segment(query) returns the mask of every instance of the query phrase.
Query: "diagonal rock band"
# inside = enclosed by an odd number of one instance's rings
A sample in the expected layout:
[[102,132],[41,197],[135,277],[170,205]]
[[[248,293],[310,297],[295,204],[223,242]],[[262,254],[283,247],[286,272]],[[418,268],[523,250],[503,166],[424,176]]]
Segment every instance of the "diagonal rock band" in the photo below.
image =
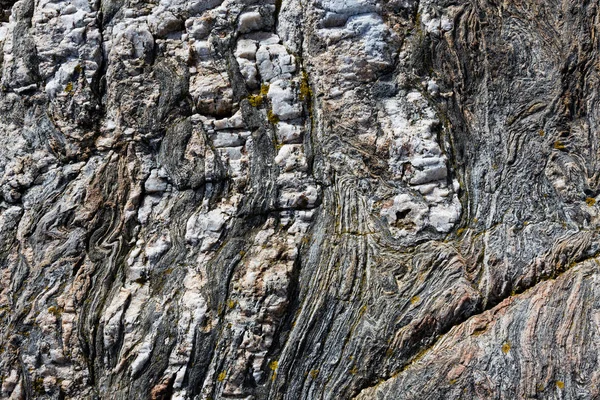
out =
[[600,192],[599,11],[597,2],[585,0],[522,1],[462,0],[164,0],[147,2],[0,0],[0,399],[535,399],[600,399],[600,322],[598,196]]

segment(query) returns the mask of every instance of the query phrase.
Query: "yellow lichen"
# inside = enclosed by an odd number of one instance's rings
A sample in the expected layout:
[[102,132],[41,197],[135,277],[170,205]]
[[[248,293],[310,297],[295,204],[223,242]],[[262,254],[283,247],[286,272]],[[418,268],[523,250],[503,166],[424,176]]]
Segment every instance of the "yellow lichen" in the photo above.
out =
[[502,351],[505,355],[506,354],[510,351],[511,347],[510,342],[505,342],[502,346]]
[[450,379],[449,382],[450,385],[452,385],[456,384],[457,380],[458,379]]
[[544,130],[539,130],[539,132],[538,132],[541,137],[544,137],[545,135],[545,134]]
[[367,310],[367,306],[365,304],[364,307],[363,305],[359,311],[359,317],[362,317],[366,311]]
[[351,373],[349,374],[356,375],[358,373],[358,369],[355,365],[349,372]]
[[42,394],[46,393],[44,386],[43,378],[39,377],[35,379],[31,383],[33,391],[37,394]]
[[52,306],[48,308],[48,312],[52,314],[56,317],[59,317],[61,314],[61,310],[54,306]]
[[304,71],[303,70],[299,91],[299,99],[302,100],[309,100],[312,96],[312,92],[308,79],[308,74]]
[[559,150],[563,150],[567,147],[560,141],[558,140],[554,142],[553,147],[555,149]]
[[263,102],[263,97],[260,95],[250,95],[248,98],[248,100],[249,104],[253,107],[259,107]]
[[410,300],[411,304],[413,304],[413,305],[419,302],[420,301],[420,297],[418,296],[413,296]]
[[267,118],[270,123],[275,124],[279,123],[279,118],[272,110],[268,110],[267,114]]
[[233,309],[235,307],[236,303],[236,302],[230,299],[229,301],[228,299],[227,305],[229,309]]
[[587,205],[591,207],[592,206],[594,206],[596,202],[595,198],[589,197],[587,197],[585,201]]
[[265,96],[266,96],[269,90],[269,84],[262,84],[261,87],[260,91],[260,95]]
[[224,381],[226,377],[226,371],[224,370],[218,375],[217,380],[220,382]]
[[559,389],[563,389],[564,387],[565,386],[563,381],[558,380],[557,382],[556,380],[556,385]]
[[67,93],[72,93],[73,91],[73,84],[72,82],[68,82],[68,83],[65,88],[64,91]]
[[315,370],[311,370],[310,373],[311,377],[315,380],[319,373],[319,370],[317,369],[313,369]]
[[272,371],[273,371],[277,370],[278,366],[278,361],[276,360],[274,360],[270,362],[269,366]]
[[421,14],[419,11],[416,15],[415,20],[415,28],[420,31],[421,18]]

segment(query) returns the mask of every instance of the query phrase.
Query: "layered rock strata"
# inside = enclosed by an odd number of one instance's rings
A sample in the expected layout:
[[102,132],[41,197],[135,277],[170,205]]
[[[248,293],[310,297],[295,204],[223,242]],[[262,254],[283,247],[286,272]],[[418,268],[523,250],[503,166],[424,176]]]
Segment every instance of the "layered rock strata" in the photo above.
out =
[[599,11],[597,2],[584,0],[518,1],[468,0],[154,0],[150,1],[0,0],[0,396],[7,399],[322,399],[598,398],[598,344],[600,297],[597,287],[599,164]]

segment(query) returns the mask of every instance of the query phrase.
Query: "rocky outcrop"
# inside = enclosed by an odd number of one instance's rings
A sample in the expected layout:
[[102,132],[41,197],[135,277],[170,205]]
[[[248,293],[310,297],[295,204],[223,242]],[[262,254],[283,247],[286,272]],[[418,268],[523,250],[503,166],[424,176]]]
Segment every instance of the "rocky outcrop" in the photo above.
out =
[[147,2],[100,0],[0,0],[0,275],[0,398],[15,399],[305,399],[596,398],[598,394],[598,300],[598,162],[598,5],[593,1],[391,0],[164,0]]

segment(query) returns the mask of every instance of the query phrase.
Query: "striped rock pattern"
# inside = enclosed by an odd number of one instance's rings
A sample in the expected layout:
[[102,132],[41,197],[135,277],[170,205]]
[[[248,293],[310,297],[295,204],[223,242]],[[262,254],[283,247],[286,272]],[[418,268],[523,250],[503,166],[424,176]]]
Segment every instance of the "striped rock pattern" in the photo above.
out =
[[146,0],[0,0],[0,309],[0,399],[402,399],[519,398],[592,399],[598,397],[599,273],[600,117],[599,96],[600,9],[590,0]]

